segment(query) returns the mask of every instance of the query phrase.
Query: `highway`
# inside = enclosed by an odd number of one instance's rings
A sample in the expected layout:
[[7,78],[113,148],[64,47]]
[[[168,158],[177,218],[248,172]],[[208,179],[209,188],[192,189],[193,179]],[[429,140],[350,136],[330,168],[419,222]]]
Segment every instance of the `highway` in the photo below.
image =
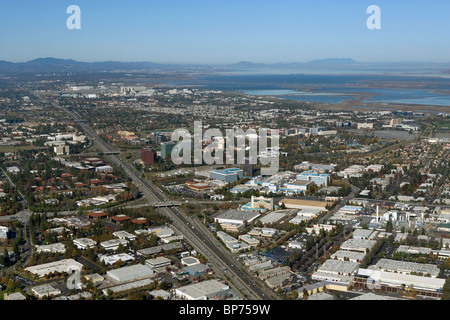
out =
[[[244,267],[235,259],[227,249],[216,240],[210,232],[198,219],[187,217],[179,208],[171,207],[158,208],[158,210],[170,218],[173,225],[196,250],[204,255],[211,263],[214,267],[217,273],[225,276],[234,287],[240,291],[250,300],[276,300],[280,299],[274,292],[266,287],[263,282],[256,278],[246,272]],[[113,164],[123,170],[126,174],[134,183],[148,200],[150,205],[157,203],[170,202],[163,192],[143,178],[137,171],[124,161],[117,155],[106,155],[105,157]],[[102,140],[93,129],[88,126],[76,113],[60,106],[54,103],[53,106],[69,114],[75,122],[77,122],[86,135],[106,154],[114,151],[111,146]]]

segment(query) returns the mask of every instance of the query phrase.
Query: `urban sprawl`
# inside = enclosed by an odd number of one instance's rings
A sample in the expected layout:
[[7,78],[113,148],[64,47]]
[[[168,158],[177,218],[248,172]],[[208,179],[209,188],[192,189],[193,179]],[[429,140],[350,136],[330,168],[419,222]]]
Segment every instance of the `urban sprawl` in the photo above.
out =
[[[449,299],[450,249],[450,122],[448,114],[399,111],[324,111],[312,103],[246,95],[242,93],[187,87],[168,88],[134,83],[90,80],[78,83],[37,76],[30,80],[10,80],[0,88],[0,300],[109,300],[114,299],[147,300],[361,300]],[[245,142],[251,138],[250,129],[278,130],[279,147],[272,148],[269,141],[266,150],[258,149],[257,158],[279,158],[279,171],[273,175],[263,175],[261,162],[231,165],[174,164],[170,157],[177,143],[172,141],[172,132],[183,127],[193,133],[194,121],[202,121],[204,129],[243,129]],[[249,147],[241,151],[226,139],[216,145],[225,154],[250,153]],[[215,142],[213,138],[201,141],[203,148]]]

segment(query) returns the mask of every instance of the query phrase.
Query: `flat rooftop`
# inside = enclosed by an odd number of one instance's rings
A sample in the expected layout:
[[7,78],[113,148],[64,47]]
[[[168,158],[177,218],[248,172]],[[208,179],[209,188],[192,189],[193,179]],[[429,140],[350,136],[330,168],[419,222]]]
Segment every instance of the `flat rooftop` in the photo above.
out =
[[209,280],[207,281],[203,281],[199,283],[194,284],[182,287],[176,289],[177,292],[190,297],[190,298],[197,299],[207,296],[222,292],[229,289],[229,287],[217,280]]
[[429,274],[433,277],[439,276],[440,270],[436,265],[418,263],[414,262],[400,261],[388,259],[380,259],[375,266],[370,267],[374,267],[379,270],[390,271],[395,271],[403,273],[412,273],[410,272],[421,273],[425,275]]
[[238,220],[242,221],[246,220],[249,222],[260,216],[260,213],[256,212],[237,210],[228,210],[222,213],[221,213],[216,216],[216,219],[231,220]]
[[352,274],[358,269],[359,265],[358,263],[345,261],[328,259],[324,263],[317,271],[322,273],[345,274]]

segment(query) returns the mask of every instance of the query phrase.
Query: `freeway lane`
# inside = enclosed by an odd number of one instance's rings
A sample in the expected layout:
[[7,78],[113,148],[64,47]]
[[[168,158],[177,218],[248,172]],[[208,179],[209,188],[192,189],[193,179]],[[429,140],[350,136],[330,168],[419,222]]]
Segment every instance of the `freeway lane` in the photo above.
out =
[[[260,300],[279,299],[273,291],[267,289],[261,281],[245,273],[242,265],[222,246],[218,246],[217,242],[206,228],[200,223],[189,218],[177,208],[161,208],[160,211],[169,217],[176,228],[182,232],[186,240],[190,242],[193,247],[204,255],[215,266],[225,273],[226,273],[231,283],[242,292],[251,300]],[[107,155],[106,157],[115,165],[123,169],[151,204],[158,202],[165,202],[169,201],[162,191],[147,181],[130,166],[116,155]],[[92,128],[91,128],[74,112],[53,104],[53,106],[68,113],[80,126],[88,137],[105,153],[114,151],[111,146],[102,140]]]

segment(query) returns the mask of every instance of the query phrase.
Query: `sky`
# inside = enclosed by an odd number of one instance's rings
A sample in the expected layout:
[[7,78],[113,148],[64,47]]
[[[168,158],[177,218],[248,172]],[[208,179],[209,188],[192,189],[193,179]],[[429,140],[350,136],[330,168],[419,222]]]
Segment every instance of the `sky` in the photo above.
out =
[[[102,61],[148,61],[160,63],[227,64],[243,61],[266,63],[289,62],[304,62],[317,59],[336,58],[352,58],[360,62],[413,61],[436,62],[450,62],[450,1],[444,0],[421,1],[413,0],[238,0],[69,0],[0,0],[0,60],[19,62],[46,57],[53,57],[87,62]],[[366,12],[369,5],[377,5],[381,11],[381,30],[368,30],[366,22],[371,15]],[[70,5],[80,6],[81,30],[69,30],[66,22],[71,15],[66,12]]]

